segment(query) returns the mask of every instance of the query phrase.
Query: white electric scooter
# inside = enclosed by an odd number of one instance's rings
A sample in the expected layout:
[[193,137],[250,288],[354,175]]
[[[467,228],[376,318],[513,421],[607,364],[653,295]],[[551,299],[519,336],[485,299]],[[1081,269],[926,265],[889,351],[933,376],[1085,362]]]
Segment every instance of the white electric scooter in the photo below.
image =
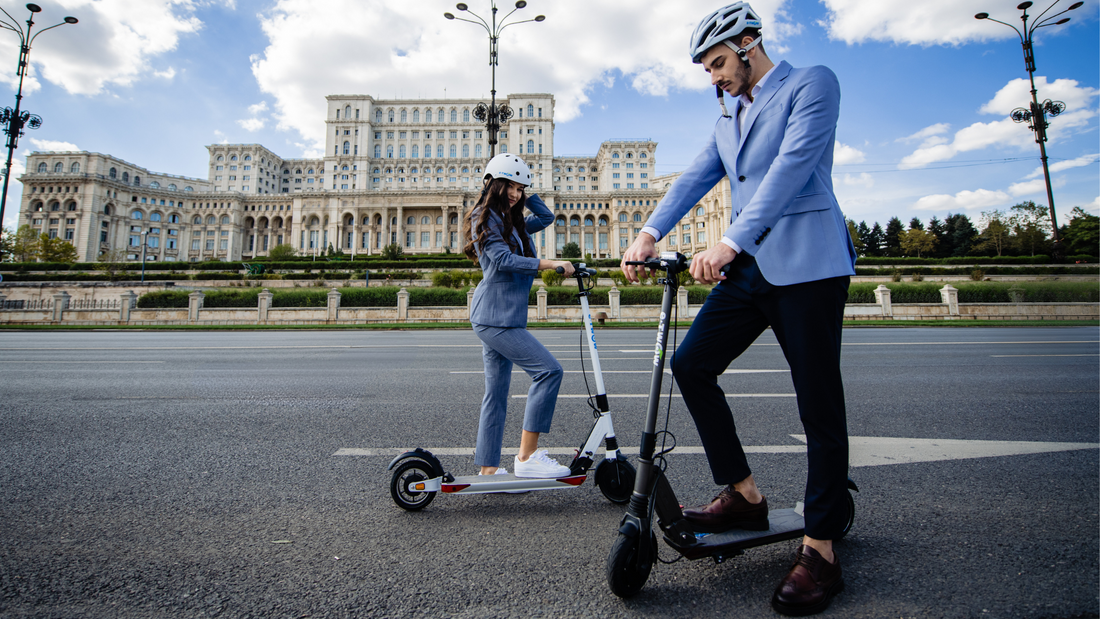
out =
[[595,420],[585,443],[577,450],[569,466],[570,474],[559,478],[521,478],[514,475],[455,476],[445,471],[438,458],[428,451],[418,448],[399,455],[388,466],[393,472],[390,485],[391,495],[397,505],[405,510],[416,511],[429,505],[437,494],[477,494],[574,488],[583,484],[592,466],[601,443],[605,444],[604,458],[595,469],[595,483],[606,498],[614,503],[622,504],[629,501],[635,485],[636,469],[620,454],[614,431],[598,354],[589,306],[590,291],[595,285],[596,270],[588,268],[582,263],[576,264],[572,277],[577,282],[584,326],[594,373],[597,393],[589,398]]

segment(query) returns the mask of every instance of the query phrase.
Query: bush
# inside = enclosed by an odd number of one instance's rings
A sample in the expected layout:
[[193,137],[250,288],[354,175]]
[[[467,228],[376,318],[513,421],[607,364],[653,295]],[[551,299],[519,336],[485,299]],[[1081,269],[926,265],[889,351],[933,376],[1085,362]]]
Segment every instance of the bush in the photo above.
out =
[[399,287],[393,286],[362,288],[358,287],[352,288],[341,288],[341,307],[396,307]]
[[259,288],[250,288],[248,289],[226,289],[212,290],[205,293],[205,298],[203,304],[205,308],[258,308],[258,300]]
[[453,279],[451,272],[442,271],[431,274],[432,287],[439,287],[448,288],[452,286]]
[[[444,306],[461,307],[467,305],[467,295],[465,291],[451,288],[414,288],[409,290],[409,307]],[[396,307],[396,298],[394,304]]]
[[970,278],[973,281],[982,281],[985,276],[985,271],[978,269],[971,271]]
[[565,278],[565,274],[559,273],[553,269],[546,269],[541,272],[541,277],[542,281],[547,288],[555,287],[561,285]]
[[272,303],[271,307],[279,308],[298,307],[327,307],[327,290],[320,290],[299,288],[291,290],[281,290],[273,291]]
[[381,255],[384,260],[397,260],[403,255],[403,251],[400,245],[393,243],[385,246],[382,250]]
[[188,298],[189,292],[181,290],[166,290],[151,292],[140,296],[137,301],[137,307],[143,309],[187,308],[189,304]]

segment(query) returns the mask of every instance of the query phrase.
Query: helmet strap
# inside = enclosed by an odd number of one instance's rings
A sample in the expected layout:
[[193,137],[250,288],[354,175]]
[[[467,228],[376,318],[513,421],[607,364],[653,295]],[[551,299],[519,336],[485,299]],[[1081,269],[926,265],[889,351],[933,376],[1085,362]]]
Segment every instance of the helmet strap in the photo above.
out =
[[762,37],[757,36],[750,44],[743,48],[738,47],[728,39],[723,42],[739,56],[746,68],[750,68],[751,66],[747,57],[748,51],[759,45],[762,40]]
[[730,118],[731,116],[728,111],[724,102],[724,94],[720,86],[716,86],[716,90],[722,113],[722,117]]

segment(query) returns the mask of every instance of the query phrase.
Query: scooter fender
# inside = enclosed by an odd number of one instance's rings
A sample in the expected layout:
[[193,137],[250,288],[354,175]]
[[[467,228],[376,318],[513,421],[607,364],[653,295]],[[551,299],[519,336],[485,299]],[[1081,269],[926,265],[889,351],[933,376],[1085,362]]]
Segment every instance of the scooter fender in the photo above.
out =
[[851,478],[847,478],[847,486],[850,490],[854,490],[859,493],[859,489],[855,483]]
[[445,473],[439,460],[429,451],[419,448],[405,452],[394,458],[388,466],[388,470],[392,470],[401,462],[407,459],[419,459],[429,463],[432,467],[436,477],[443,477]]

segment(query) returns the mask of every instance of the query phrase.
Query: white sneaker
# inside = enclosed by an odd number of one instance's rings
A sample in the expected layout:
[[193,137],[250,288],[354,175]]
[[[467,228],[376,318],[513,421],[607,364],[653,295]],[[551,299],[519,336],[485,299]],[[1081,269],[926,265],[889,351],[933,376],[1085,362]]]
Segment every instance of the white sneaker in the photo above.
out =
[[[507,468],[499,467],[493,475],[508,475]],[[513,490],[511,491],[505,491],[502,493],[513,494],[520,494],[527,493],[529,490]],[[485,475],[479,472],[477,476],[482,476]]]
[[570,474],[570,469],[560,464],[548,456],[547,450],[538,450],[526,461],[521,462],[517,454],[514,463],[515,476],[529,478],[556,478],[565,477]]

